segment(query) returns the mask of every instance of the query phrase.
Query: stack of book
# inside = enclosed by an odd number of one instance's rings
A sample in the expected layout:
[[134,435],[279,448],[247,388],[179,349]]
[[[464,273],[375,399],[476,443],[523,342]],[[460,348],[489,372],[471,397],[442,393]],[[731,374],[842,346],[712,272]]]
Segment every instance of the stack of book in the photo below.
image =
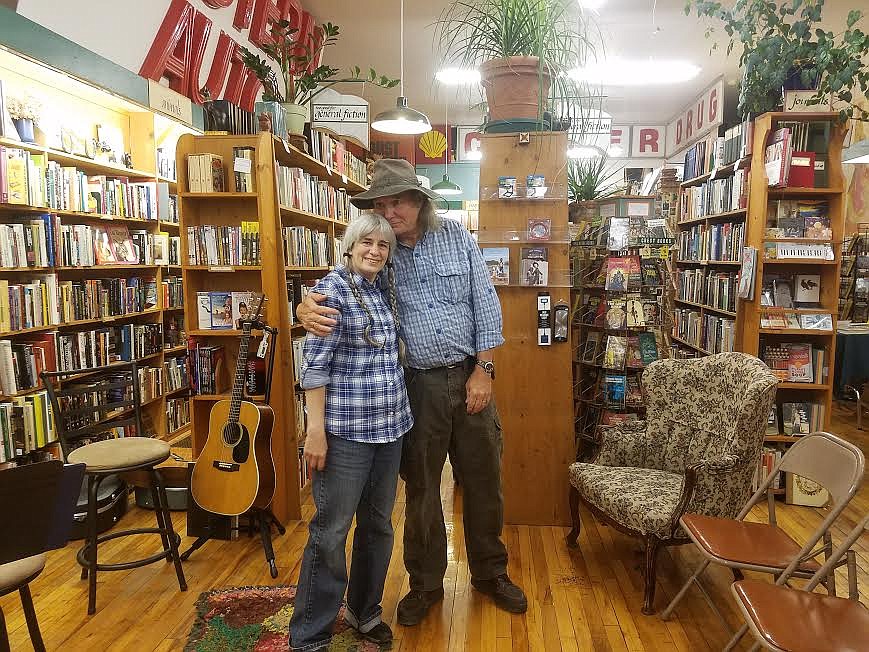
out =
[[225,371],[225,348],[221,345],[213,346],[199,343],[194,337],[189,341],[190,359],[190,386],[196,395],[204,395],[217,394],[224,391]]
[[219,266],[224,265],[253,266],[261,264],[259,221],[242,221],[240,226],[229,226],[207,225],[187,227],[187,239],[188,245],[187,264],[193,266]]
[[157,307],[157,287],[155,278],[130,277],[120,278],[86,279],[78,281],[63,281],[58,284],[57,300],[62,322],[100,319],[138,313]]
[[32,217],[21,217],[22,222],[13,222],[0,224],[0,268],[44,268],[55,265],[54,253],[54,226],[52,218],[49,214]]
[[334,246],[332,237],[328,233],[318,231],[302,226],[284,227],[282,231],[284,250],[284,262],[287,267],[326,267],[334,264]]
[[225,192],[226,188],[225,183],[223,157],[216,154],[207,153],[203,154],[188,154],[188,180],[189,192],[196,193]]
[[171,398],[166,401],[167,419],[167,426],[166,428],[168,433],[173,433],[190,424],[190,401],[185,397],[179,398]]
[[0,402],[0,462],[9,461],[37,450],[57,441],[56,427],[52,407],[45,390],[24,396],[14,398]]
[[825,382],[825,369],[827,354],[825,348],[815,347],[810,343],[787,343],[762,341],[761,358],[781,381],[795,383],[814,383],[821,384]]
[[279,202],[283,206],[330,218],[344,223],[348,222],[359,213],[359,209],[350,203],[350,197],[344,189],[331,186],[328,182],[306,172],[301,168],[279,165],[278,170]]
[[347,150],[343,143],[322,131],[314,129],[310,132],[311,156],[319,161],[328,168],[335,171],[338,175],[343,175],[361,185],[367,185],[367,170],[366,163]]

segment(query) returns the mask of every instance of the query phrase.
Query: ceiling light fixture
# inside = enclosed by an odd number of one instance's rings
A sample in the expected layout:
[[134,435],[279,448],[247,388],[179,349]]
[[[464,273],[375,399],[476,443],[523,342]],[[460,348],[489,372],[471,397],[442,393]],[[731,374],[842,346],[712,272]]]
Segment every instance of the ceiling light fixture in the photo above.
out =
[[572,145],[567,151],[567,157],[573,159],[588,159],[602,156],[603,152],[598,147],[586,145]]
[[449,179],[448,171],[449,147],[449,136],[448,107],[448,99],[445,105],[445,123],[444,128],[446,140],[444,155],[445,161],[445,172],[441,181],[434,184],[431,189],[441,195],[459,195],[463,192],[461,187]]
[[396,108],[386,110],[378,114],[371,123],[371,128],[385,133],[400,134],[424,134],[432,129],[429,118],[424,114],[408,107],[407,99],[404,95],[404,41],[403,36],[404,32],[403,7],[404,0],[400,0],[400,95],[397,99]]
[[447,68],[441,70],[436,73],[436,79],[440,82],[446,85],[474,85],[479,84],[481,79],[480,72],[476,69],[454,68]]
[[701,68],[689,62],[681,60],[638,60],[615,59],[604,62],[594,63],[572,70],[568,73],[572,78],[580,81],[607,86],[643,86],[675,84],[685,82],[695,78],[701,72]]

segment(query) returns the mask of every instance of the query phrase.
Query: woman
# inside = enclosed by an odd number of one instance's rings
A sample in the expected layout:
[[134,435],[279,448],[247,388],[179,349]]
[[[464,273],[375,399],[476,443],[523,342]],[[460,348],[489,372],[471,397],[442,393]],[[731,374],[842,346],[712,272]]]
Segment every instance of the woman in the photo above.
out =
[[[304,346],[301,385],[306,390],[307,426],[304,455],[312,471],[312,494],[317,510],[310,526],[290,628],[290,648],[307,652],[327,649],[344,592],[347,588],[346,622],[369,640],[385,647],[391,643],[392,631],[381,619],[381,600],[393,543],[391,516],[395,497],[403,436],[413,425],[400,359],[399,322],[394,278],[390,260],[397,241],[388,222],[379,215],[362,213],[348,225],[342,243],[345,265],[339,265],[322,280],[313,291],[327,295],[326,304],[340,311],[334,331],[324,338],[309,333]],[[346,572],[345,542],[355,513],[357,519],[349,583]]]

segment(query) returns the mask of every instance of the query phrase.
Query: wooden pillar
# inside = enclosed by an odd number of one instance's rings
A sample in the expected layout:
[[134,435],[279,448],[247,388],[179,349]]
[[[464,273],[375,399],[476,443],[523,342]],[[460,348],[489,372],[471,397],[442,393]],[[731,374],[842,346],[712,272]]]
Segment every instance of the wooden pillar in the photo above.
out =
[[[539,292],[549,292],[552,307],[562,302],[569,306],[570,296],[566,185],[566,133],[530,133],[529,143],[520,143],[520,134],[488,135],[483,137],[480,181],[479,240],[481,247],[508,247],[510,251],[510,286],[496,286],[503,311],[505,344],[496,351],[495,395],[503,427],[504,445],[502,476],[506,524],[565,526],[570,524],[567,471],[576,454],[573,424],[571,341],[542,346],[537,344],[537,300]],[[548,285],[531,287],[521,285],[521,250],[528,247],[545,247],[548,256],[549,274]],[[546,199],[498,199],[498,181],[501,176],[515,176],[523,198],[525,181],[529,174],[544,175],[548,189]],[[528,218],[551,219],[550,241],[528,241]]]

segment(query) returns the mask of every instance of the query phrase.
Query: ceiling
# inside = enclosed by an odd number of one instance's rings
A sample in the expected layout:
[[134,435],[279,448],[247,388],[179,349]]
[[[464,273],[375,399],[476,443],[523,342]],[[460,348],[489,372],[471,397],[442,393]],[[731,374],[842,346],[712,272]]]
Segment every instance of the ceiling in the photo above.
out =
[[[604,110],[611,114],[615,123],[666,124],[720,75],[724,75],[725,83],[735,86],[738,79],[738,48],[730,58],[724,57],[725,41],[716,51],[709,53],[713,41],[704,37],[705,25],[695,16],[687,17],[684,12],[685,0],[608,0],[598,12],[605,53],[623,58],[686,59],[702,68],[700,75],[689,82],[668,86],[605,88]],[[379,74],[399,78],[399,0],[319,0],[305,3],[320,22],[331,21],[342,29],[338,43],[326,52],[323,62],[344,69],[356,64],[363,69],[374,67]],[[449,0],[405,0],[405,93],[411,106],[426,113],[433,123],[443,123],[446,101],[450,102],[450,124],[478,124],[483,116],[469,108],[482,99],[478,91],[446,89],[433,78],[443,63],[434,41],[433,24]],[[373,114],[395,105],[398,88],[386,90],[367,84],[362,94],[371,104]],[[826,21],[841,26],[847,12],[855,4],[850,0],[828,0],[824,11]],[[359,94],[358,86],[347,84],[341,92]]]

